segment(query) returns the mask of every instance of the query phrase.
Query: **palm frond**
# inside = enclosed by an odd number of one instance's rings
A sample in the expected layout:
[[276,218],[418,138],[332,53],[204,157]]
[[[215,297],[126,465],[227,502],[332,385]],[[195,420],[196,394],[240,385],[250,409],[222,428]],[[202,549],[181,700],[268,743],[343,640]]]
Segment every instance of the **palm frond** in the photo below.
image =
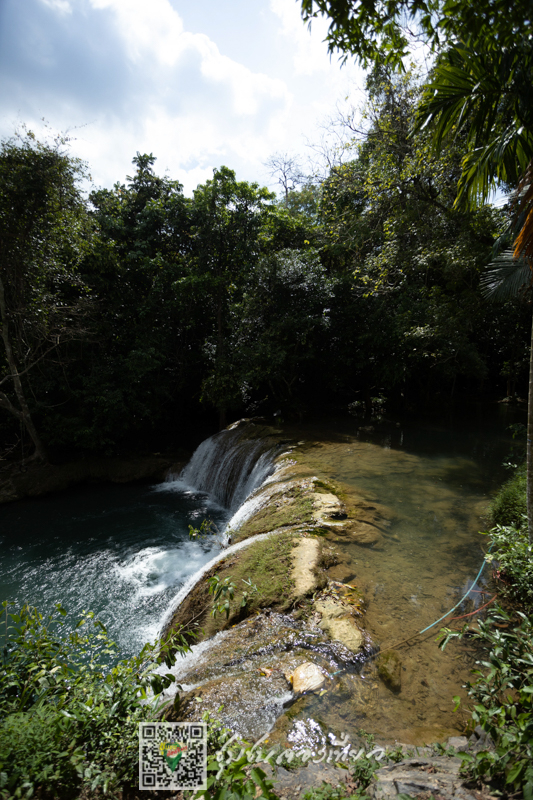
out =
[[493,50],[481,53],[461,43],[452,46],[441,56],[424,91],[417,113],[415,133],[430,125],[435,146],[440,149],[445,139],[460,135],[470,150],[464,160],[456,205],[485,203],[494,187],[503,182],[516,185],[533,157],[533,118],[530,104],[524,99],[530,95],[533,70],[533,51],[519,42],[514,49]]
[[473,205],[485,203],[493,190],[501,183],[516,184],[529,163],[533,155],[533,133],[526,131],[516,132],[513,125],[509,125],[506,129],[494,137],[484,146],[478,147],[469,152],[464,158],[462,164],[462,173],[458,186],[458,194],[454,205],[459,206],[467,202]]
[[488,299],[496,301],[504,301],[509,299],[518,298],[531,286],[533,278],[532,270],[528,262],[523,258],[515,259],[513,249],[507,249],[489,264],[480,278],[480,286],[482,294]]

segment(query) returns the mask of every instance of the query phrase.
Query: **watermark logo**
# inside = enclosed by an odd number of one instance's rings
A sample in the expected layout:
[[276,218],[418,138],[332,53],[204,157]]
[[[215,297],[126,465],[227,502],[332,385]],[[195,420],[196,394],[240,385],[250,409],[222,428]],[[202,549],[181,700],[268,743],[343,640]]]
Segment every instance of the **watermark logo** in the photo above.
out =
[[[144,790],[194,790],[199,791],[207,789],[207,723],[168,723],[139,723],[139,789]],[[349,735],[342,733],[340,738],[329,733],[328,742],[314,750],[282,748],[279,744],[268,747],[268,732],[251,746],[234,733],[216,754],[215,759],[217,765],[216,780],[220,779],[230,765],[244,758],[249,765],[268,764],[272,766],[289,766],[294,759],[301,764],[322,762],[332,764],[339,763],[348,767],[360,759],[373,759],[380,761],[386,754],[386,749],[376,745],[369,753],[363,748],[352,747]]]
[[181,742],[162,742],[160,745],[160,752],[163,756],[167,764],[173,772],[175,771],[182,757],[183,753],[187,752],[187,745]]
[[175,723],[139,723],[139,789],[144,790],[201,790],[207,788],[207,738],[206,723]]

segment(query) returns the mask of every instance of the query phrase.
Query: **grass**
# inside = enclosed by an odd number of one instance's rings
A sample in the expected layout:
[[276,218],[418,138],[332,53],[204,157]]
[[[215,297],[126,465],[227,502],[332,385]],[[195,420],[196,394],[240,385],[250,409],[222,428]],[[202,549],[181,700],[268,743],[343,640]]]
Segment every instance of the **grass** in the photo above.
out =
[[283,528],[313,523],[313,507],[312,500],[309,496],[309,490],[298,485],[294,485],[273,498],[239,529],[232,538],[235,542],[243,540],[255,535]]

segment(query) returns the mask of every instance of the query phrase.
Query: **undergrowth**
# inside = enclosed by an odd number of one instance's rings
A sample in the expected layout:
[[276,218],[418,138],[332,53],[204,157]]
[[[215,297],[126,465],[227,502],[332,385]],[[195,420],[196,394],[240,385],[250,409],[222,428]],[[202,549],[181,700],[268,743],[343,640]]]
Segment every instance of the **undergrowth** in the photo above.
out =
[[154,672],[164,664],[169,668],[175,663],[175,652],[185,652],[189,647],[178,632],[166,644],[146,645],[137,657],[119,661],[117,646],[108,636],[104,626],[91,612],[82,614],[74,631],[65,631],[64,610],[59,603],[47,619],[33,607],[25,606],[16,613],[4,601],[2,623],[4,642],[0,672],[0,798],[28,798],[37,793],[44,797],[77,797],[82,789],[114,796],[126,785],[136,780],[138,772],[138,722],[152,719],[158,711],[161,693],[175,678],[169,673]]
[[[526,507],[526,467],[520,467],[514,476],[502,488],[492,504],[492,516],[496,524],[489,533],[492,541],[491,552],[485,557],[492,566],[500,601],[506,607],[494,606],[484,621],[479,621],[479,632],[473,635],[483,644],[487,654],[474,673],[476,680],[468,685],[468,693],[473,705],[471,709],[473,726],[480,725],[493,742],[494,748],[488,747],[480,752],[461,754],[470,779],[490,784],[491,791],[505,797],[522,797],[526,800],[533,800],[533,617],[533,552],[528,542],[527,523],[524,518]],[[462,631],[450,635],[462,636],[468,627]]]
[[498,525],[511,526],[518,528],[522,527],[527,510],[526,503],[526,465],[522,464],[516,470],[514,474],[501,488],[491,504],[490,513],[494,524]]
[[245,589],[242,582],[249,578],[253,580],[256,590],[249,599],[247,604],[248,614],[261,608],[274,607],[282,610],[288,607],[292,602],[292,595],[293,583],[291,577],[291,564],[294,534],[276,534],[241,551],[238,561],[231,569],[231,576],[238,587],[235,596],[237,603],[241,602],[242,593]]

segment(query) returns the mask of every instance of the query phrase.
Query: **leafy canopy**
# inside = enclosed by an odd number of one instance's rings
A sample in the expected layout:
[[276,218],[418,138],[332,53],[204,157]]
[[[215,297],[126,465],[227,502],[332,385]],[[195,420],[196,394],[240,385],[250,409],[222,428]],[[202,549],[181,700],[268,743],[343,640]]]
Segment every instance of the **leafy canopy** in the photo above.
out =
[[523,39],[514,43],[513,47],[500,50],[478,50],[460,43],[451,47],[439,57],[426,88],[418,111],[417,130],[427,126],[431,128],[435,146],[440,149],[445,138],[460,136],[467,148],[462,164],[462,171],[456,205],[469,201],[473,205],[486,202],[493,189],[500,183],[516,186],[533,157],[533,110],[530,100],[531,87],[533,79],[533,49],[529,40]]
[[366,67],[370,62],[385,61],[392,66],[401,68],[402,60],[408,54],[409,40],[415,38],[424,42],[434,51],[458,41],[470,44],[481,43],[487,49],[499,49],[512,45],[516,38],[524,34],[531,36],[532,22],[532,6],[530,0],[518,0],[511,4],[504,0],[480,0],[474,4],[467,0],[300,0],[303,20],[309,22],[319,16],[330,18],[330,23],[326,41],[330,52],[342,51],[345,61],[349,53],[354,56]]

